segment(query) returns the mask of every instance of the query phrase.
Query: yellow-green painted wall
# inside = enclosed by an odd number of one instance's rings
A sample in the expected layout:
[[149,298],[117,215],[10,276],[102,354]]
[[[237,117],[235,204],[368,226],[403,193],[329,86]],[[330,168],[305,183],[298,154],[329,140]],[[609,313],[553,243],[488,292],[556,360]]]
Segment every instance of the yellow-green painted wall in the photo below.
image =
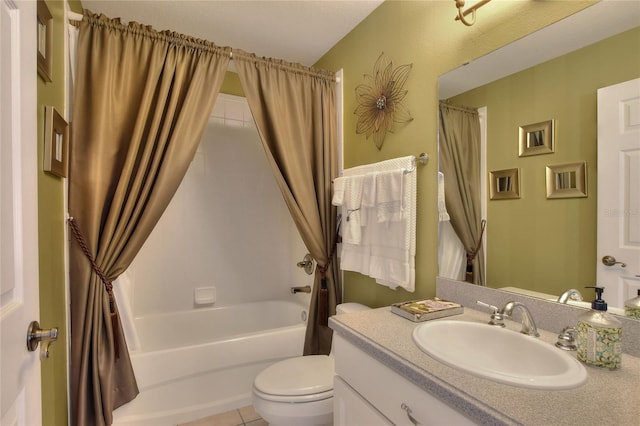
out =
[[241,85],[239,77],[237,73],[228,71],[225,75],[221,89],[221,93],[231,95],[244,97],[244,93]]
[[[437,271],[437,214],[436,195],[437,173],[437,80],[439,75],[595,3],[578,1],[530,2],[491,2],[478,11],[478,22],[471,28],[454,21],[455,9],[453,1],[391,1],[387,0],[317,62],[315,66],[335,71],[343,68],[344,112],[344,166],[348,167],[380,161],[391,158],[425,152],[432,158],[427,165],[418,167],[418,204],[415,293],[408,293],[403,290],[394,291],[376,284],[372,279],[356,273],[345,273],[344,286],[345,300],[361,302],[374,307],[412,298],[434,296]],[[355,87],[362,82],[362,75],[372,72],[373,65],[382,51],[395,66],[412,63],[413,67],[405,87],[409,91],[404,102],[415,119],[386,137],[383,147],[379,152],[372,141],[355,133],[356,117],[353,113],[356,107]]]
[[[487,106],[487,167],[488,171],[519,168],[521,180],[521,199],[488,201],[488,220],[487,281],[492,287],[515,286],[552,294],[560,294],[568,288],[579,288],[596,284],[597,165],[597,89],[640,77],[640,27],[621,34],[452,98],[451,103],[473,107]],[[545,169],[547,165],[573,163],[587,161],[587,198],[546,199]],[[518,126],[555,119],[555,153],[518,158]]]
[[[408,298],[433,295],[435,286],[437,247],[436,201],[437,141],[437,76],[447,71],[590,5],[594,1],[538,2],[494,2],[484,7],[478,15],[478,24],[469,28],[453,21],[455,11],[451,0],[421,1],[392,1],[388,0],[324,56],[315,66],[332,70],[344,69],[345,116],[344,121],[345,145],[345,166],[349,167],[427,151],[432,160],[419,170],[416,294],[389,290],[358,274],[347,273],[345,277],[345,298],[379,306]],[[42,173],[42,148],[39,144],[39,220],[41,307],[41,322],[46,325],[55,323],[61,330],[60,342],[52,347],[51,359],[43,363],[43,410],[46,424],[57,425],[67,424],[66,379],[67,375],[65,339],[63,237],[64,221],[62,180]],[[351,113],[355,108],[354,88],[361,82],[363,74],[371,72],[375,60],[383,50],[395,66],[412,62],[413,68],[406,86],[409,91],[405,102],[414,117],[414,121],[388,136],[381,151],[377,150],[371,141],[355,133],[356,117]],[[43,135],[43,106],[49,103],[64,112],[64,95],[60,47],[54,53],[54,80],[51,84],[38,80],[38,117],[39,143]],[[62,46],[62,0],[47,0],[54,17],[55,45]],[[233,76],[228,76],[223,86],[223,93],[243,95]],[[74,11],[82,11],[79,0],[68,0]]]
[[[64,179],[43,172],[44,118],[44,105],[51,105],[66,119],[65,77],[64,26],[64,1],[47,0],[46,3],[53,17],[53,45],[52,82],[46,82],[38,76],[37,89],[38,117],[38,211],[40,309],[40,324],[47,328],[55,326],[59,328],[58,341],[50,348],[50,359],[41,361],[43,425],[68,425],[67,397],[68,377],[67,359],[66,296],[65,248],[64,237],[65,226]],[[73,9],[80,11],[79,2],[71,2]]]

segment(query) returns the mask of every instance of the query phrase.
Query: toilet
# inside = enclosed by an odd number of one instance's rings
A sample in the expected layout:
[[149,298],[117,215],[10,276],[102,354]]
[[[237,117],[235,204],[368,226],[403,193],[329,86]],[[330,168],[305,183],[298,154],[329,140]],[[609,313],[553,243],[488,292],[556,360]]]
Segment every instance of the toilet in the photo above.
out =
[[[315,355],[295,357],[278,362],[268,367],[257,375],[254,381],[252,396],[253,407],[258,414],[271,425],[284,426],[312,426],[331,425],[333,421],[333,395],[334,359],[332,354],[328,355]],[[336,306],[336,315],[371,309],[358,303],[345,303]]]

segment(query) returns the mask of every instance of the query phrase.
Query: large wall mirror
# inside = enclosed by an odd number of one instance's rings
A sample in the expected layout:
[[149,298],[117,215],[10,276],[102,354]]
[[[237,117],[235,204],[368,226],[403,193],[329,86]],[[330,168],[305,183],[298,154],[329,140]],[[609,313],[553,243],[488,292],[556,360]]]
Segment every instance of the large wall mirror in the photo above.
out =
[[[597,191],[598,167],[597,89],[640,77],[640,5],[636,2],[603,1],[597,4],[444,75],[439,80],[439,98],[453,105],[481,110],[481,130],[484,135],[486,150],[482,156],[483,189],[488,187],[493,172],[517,170],[519,180],[519,196],[491,198],[488,190],[481,196],[486,209],[482,216],[487,219],[485,237],[485,281],[488,286],[556,300],[568,289],[579,289],[587,302],[593,300],[594,292],[583,287],[596,285],[598,264],[597,245]],[[580,165],[579,174],[571,175],[571,192],[563,187],[554,187],[554,197],[547,197],[547,170],[560,170],[575,164]],[[618,313],[628,295],[613,291],[604,294],[612,313]],[[628,271],[640,287],[639,271]],[[532,129],[531,134],[521,133],[523,129]],[[462,280],[463,276],[448,277]]]

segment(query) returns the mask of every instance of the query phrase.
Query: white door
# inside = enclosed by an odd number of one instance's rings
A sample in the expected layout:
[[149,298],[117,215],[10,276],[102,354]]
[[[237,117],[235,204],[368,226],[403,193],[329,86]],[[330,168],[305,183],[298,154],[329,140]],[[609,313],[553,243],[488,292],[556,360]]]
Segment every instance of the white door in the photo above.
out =
[[[598,285],[605,287],[604,298],[610,306],[622,307],[625,300],[636,296],[640,285],[640,78],[604,88],[598,90],[598,220],[597,249],[598,261],[597,277]],[[604,256],[613,257],[603,261]]]
[[39,312],[37,238],[37,164],[36,21],[36,1],[0,0],[0,225],[0,425],[41,425],[40,367],[39,351],[29,352],[26,347],[27,327],[32,320],[37,320]]

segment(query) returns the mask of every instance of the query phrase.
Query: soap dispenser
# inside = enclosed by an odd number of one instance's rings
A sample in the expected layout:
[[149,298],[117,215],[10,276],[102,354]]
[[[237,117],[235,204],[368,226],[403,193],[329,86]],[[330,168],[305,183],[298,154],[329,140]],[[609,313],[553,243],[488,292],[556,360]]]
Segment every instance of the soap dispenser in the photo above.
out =
[[586,287],[587,288],[594,288],[597,295],[596,299],[592,303],[592,310],[579,316],[577,330],[577,358],[581,361],[587,364],[612,370],[621,368],[622,330],[622,323],[614,317],[607,313],[607,303],[602,299],[603,287],[591,286]]
[[630,299],[625,302],[625,316],[637,319],[640,319],[640,288],[637,292],[637,297]]

